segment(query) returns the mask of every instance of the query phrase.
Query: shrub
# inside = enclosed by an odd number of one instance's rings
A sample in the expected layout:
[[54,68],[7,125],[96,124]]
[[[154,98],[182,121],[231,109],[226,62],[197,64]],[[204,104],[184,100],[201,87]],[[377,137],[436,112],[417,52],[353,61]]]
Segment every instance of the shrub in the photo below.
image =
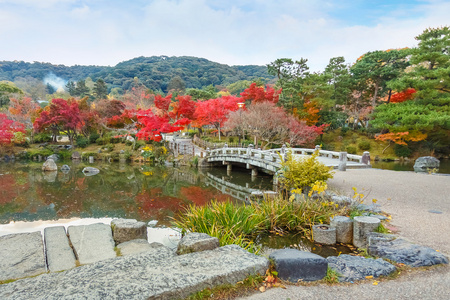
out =
[[355,146],[347,146],[345,150],[346,150],[347,153],[352,154],[356,154],[357,152],[357,150]]
[[68,160],[71,159],[72,152],[67,150],[60,150],[57,154],[59,155],[60,159],[64,160]]
[[78,136],[76,139],[76,146],[80,148],[85,148],[87,147],[89,143],[88,139],[83,136]]
[[140,147],[144,147],[146,144],[144,140],[137,140],[135,144],[135,146],[133,150],[139,149]]
[[401,157],[408,157],[412,154],[412,150],[407,147],[409,146],[404,145],[400,145],[396,144],[394,148],[394,152],[396,156]]
[[358,147],[359,149],[364,151],[369,150],[370,150],[371,146],[370,142],[366,140],[362,141],[360,141],[358,145]]
[[91,144],[96,143],[97,139],[101,138],[99,137],[101,136],[97,133],[91,133],[89,137],[89,143]]
[[109,137],[105,137],[103,138],[98,138],[96,141],[97,144],[100,145],[105,145],[110,143],[110,139]]
[[110,143],[115,144],[119,143],[121,142],[121,138],[117,137],[110,137]]
[[110,143],[111,144],[107,144],[103,147],[101,148],[104,150],[108,152],[109,152],[113,151],[115,146],[114,145]]
[[333,177],[332,168],[326,166],[317,160],[317,153],[314,154],[307,158],[296,159],[289,150],[286,156],[286,160],[282,162],[282,176],[280,177],[280,181],[287,190],[298,188],[312,187],[317,181],[325,181]]
[[95,160],[96,159],[98,158],[98,153],[96,152],[83,152],[82,155],[81,154],[83,160],[86,160],[90,157],[88,156],[93,156]]
[[345,134],[349,131],[349,127],[341,127],[340,132],[341,130],[341,135],[344,136],[345,136]]
[[34,136],[34,143],[40,143],[51,142],[52,140],[52,139],[51,135],[43,133],[39,133]]
[[234,137],[229,137],[228,139],[229,143],[234,143]]

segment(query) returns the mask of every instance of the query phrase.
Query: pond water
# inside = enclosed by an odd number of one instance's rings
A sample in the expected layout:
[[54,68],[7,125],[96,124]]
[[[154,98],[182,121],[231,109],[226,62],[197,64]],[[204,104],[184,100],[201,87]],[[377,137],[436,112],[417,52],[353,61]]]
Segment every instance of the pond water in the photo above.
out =
[[[64,173],[60,171],[50,173],[41,171],[42,163],[30,162],[22,162],[0,163],[0,236],[13,233],[37,231],[52,226],[86,225],[98,222],[109,224],[112,218],[130,218],[157,224],[155,228],[149,227],[149,240],[160,242],[169,246],[175,246],[180,234],[169,230],[172,218],[190,204],[205,205],[213,199],[242,203],[250,197],[252,191],[261,190],[273,190],[272,176],[262,173],[256,177],[252,177],[249,170],[234,167],[232,173],[227,173],[226,168],[219,168],[200,170],[190,168],[152,167],[148,165],[111,163],[98,164],[76,163],[64,162],[70,166],[70,171]],[[258,237],[256,243],[263,245],[264,249],[292,247],[313,252],[325,256],[351,252],[347,247],[338,248],[315,245],[297,234],[276,234]],[[85,176],[82,171],[87,165],[100,169],[99,175]],[[59,167],[64,163],[57,162]]]
[[[372,164],[372,168],[384,169],[398,171],[414,171],[414,160],[410,161],[381,161],[373,162]],[[441,159],[440,162],[440,167],[436,172],[436,173],[443,174],[450,174],[450,160],[448,159]]]

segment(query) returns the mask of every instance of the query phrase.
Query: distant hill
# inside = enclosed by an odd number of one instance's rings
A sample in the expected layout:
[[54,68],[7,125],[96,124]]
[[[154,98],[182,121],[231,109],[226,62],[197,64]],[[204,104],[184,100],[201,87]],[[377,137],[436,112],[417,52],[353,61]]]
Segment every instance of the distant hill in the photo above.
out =
[[65,81],[78,81],[89,77],[94,81],[101,78],[107,83],[109,88],[117,87],[125,90],[129,89],[136,77],[150,89],[166,91],[170,80],[176,76],[180,76],[184,80],[186,88],[201,88],[210,85],[226,85],[241,80],[254,80],[260,78],[267,82],[275,78],[268,74],[265,66],[248,65],[242,66],[230,66],[210,61],[204,58],[190,57],[185,56],[181,57],[153,56],[151,57],[139,57],[120,63],[113,67],[103,66],[85,66],[77,65],[73,66],[55,65],[48,63],[35,62],[31,63],[20,61],[0,61],[0,80],[13,81],[20,77],[24,78],[28,76],[43,81],[51,72]]

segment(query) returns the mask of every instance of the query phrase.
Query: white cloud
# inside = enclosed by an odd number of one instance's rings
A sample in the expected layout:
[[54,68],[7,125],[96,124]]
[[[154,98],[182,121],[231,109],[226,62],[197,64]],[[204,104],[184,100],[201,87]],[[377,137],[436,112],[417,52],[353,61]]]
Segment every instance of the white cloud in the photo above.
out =
[[[418,43],[413,39],[426,28],[448,25],[449,1],[430,1],[401,10],[384,12],[381,16],[371,16],[372,22],[354,25],[335,13],[343,4],[338,0],[320,1],[294,0],[277,1],[261,0],[222,1],[190,0],[165,1],[161,0],[139,1],[87,0],[83,1],[67,0],[45,0],[41,1],[21,0],[0,0],[11,5],[0,8],[0,39],[9,41],[2,48],[2,59],[10,60],[45,61],[54,63],[111,65],[138,56],[167,55],[181,56],[185,55],[196,56],[227,64],[266,64],[280,57],[308,58],[311,70],[323,70],[331,57],[344,56],[349,63],[366,52],[381,49],[411,47]],[[41,6],[49,8],[36,10],[28,7],[34,3]]]

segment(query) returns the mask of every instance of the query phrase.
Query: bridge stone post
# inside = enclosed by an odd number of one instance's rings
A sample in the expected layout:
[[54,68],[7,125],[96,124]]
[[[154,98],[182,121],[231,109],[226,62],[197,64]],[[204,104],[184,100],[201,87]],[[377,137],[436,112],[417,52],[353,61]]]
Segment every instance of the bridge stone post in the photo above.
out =
[[318,150],[319,152],[321,150],[321,146],[320,145],[316,145],[315,148],[315,153],[317,151],[319,154]]
[[364,153],[363,151],[363,155],[361,159],[361,163],[368,165],[370,165],[370,153],[367,151],[365,151]]
[[339,155],[339,161],[338,170],[341,171],[346,171],[347,156],[347,152],[340,152]]

